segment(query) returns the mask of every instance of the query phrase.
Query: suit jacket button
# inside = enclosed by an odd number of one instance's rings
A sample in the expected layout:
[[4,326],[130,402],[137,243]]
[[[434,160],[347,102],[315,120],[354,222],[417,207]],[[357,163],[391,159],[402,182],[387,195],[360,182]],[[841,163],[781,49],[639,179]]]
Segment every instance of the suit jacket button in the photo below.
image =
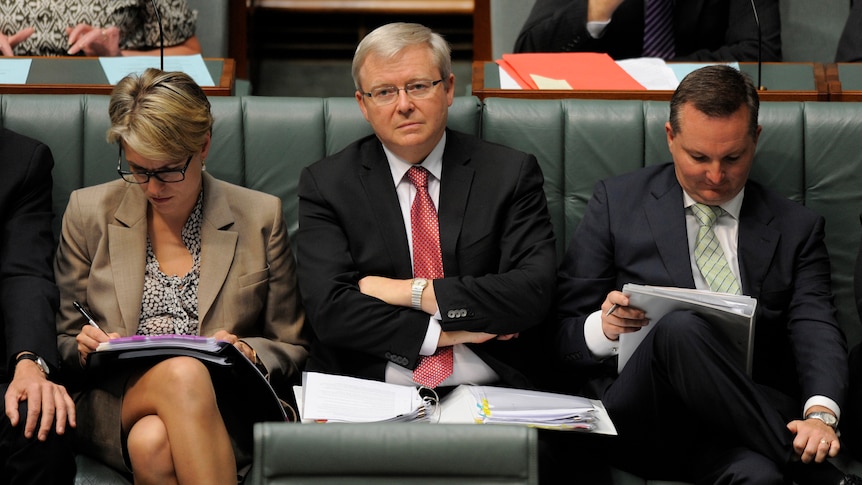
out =
[[451,319],[456,317],[456,312],[453,310],[449,310],[447,313],[447,317]]

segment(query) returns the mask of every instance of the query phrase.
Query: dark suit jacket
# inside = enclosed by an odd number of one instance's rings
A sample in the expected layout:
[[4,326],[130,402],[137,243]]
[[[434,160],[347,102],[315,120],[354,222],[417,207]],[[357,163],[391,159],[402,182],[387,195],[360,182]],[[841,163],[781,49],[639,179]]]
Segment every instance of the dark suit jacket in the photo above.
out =
[[[619,6],[601,38],[594,40],[586,29],[587,0],[537,0],[519,35],[514,47],[514,52],[605,52],[615,59],[621,59],[641,57],[643,44],[644,0],[626,0]],[[674,2],[674,25],[676,45],[676,61],[758,61],[758,31],[750,0],[679,0]],[[779,0],[755,0],[762,33],[762,61],[781,61]]]
[[54,239],[52,231],[52,175],[53,159],[49,147],[37,141],[4,129],[0,133],[0,219],[2,226],[0,233],[0,347],[3,357],[0,367],[3,372],[10,368],[15,355],[25,350],[37,353],[53,366],[59,364],[54,319],[58,304],[58,291],[53,281],[52,262],[54,251]]
[[836,55],[835,62],[857,62],[862,61],[862,0],[856,0],[852,2],[851,9],[838,44]]
[[[843,404],[847,379],[846,342],[836,320],[830,285],[830,265],[824,241],[824,219],[810,210],[749,180],[746,186],[739,224],[738,253],[743,293],[758,299],[753,374],[754,380],[800,400],[799,404],[812,395],[823,395]],[[598,183],[584,218],[576,231],[560,269],[557,331],[558,355],[575,368],[595,378],[592,389],[606,384],[615,377],[616,358],[600,362],[592,358],[584,340],[583,326],[587,315],[599,309],[608,292],[630,283],[694,288],[691,269],[681,188],[676,179],[672,163],[648,168]]]
[[[406,233],[389,166],[380,142],[374,135],[355,142],[339,153],[315,163],[301,172],[299,187],[298,267],[303,301],[316,338],[313,344],[308,369],[383,380],[387,361],[412,369],[416,367],[429,318],[426,313],[388,304],[360,293],[357,283],[363,276],[374,275],[403,279],[412,278],[411,260]],[[439,207],[440,238],[445,278],[433,281],[444,330],[464,330],[502,334],[521,332],[540,322],[548,312],[553,297],[555,264],[554,236],[542,187],[543,178],[535,157],[449,130],[443,158]],[[529,385],[515,363],[521,339],[472,345],[471,349],[491,366],[508,385]]]

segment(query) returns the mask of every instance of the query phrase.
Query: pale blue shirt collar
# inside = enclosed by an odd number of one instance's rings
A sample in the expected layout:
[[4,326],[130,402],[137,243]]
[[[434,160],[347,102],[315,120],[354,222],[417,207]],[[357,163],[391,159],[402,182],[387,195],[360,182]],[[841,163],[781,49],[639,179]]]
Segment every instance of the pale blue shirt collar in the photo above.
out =
[[[442,170],[442,156],[444,151],[446,139],[445,131],[441,139],[424,160],[418,164],[428,170],[438,182],[441,178]],[[410,163],[397,156],[384,145],[383,147],[391,172],[394,184],[397,186],[403,179],[408,170],[416,164]]]

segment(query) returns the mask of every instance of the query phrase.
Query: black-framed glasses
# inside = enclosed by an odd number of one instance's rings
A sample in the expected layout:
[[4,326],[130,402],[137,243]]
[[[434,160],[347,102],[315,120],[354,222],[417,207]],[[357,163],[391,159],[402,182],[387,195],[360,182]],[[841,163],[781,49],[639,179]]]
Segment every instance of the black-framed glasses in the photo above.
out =
[[368,92],[361,93],[370,98],[376,105],[381,106],[387,105],[393,103],[398,97],[400,91],[402,90],[412,99],[420,99],[427,98],[431,93],[434,87],[443,81],[443,78],[435,81],[423,80],[406,83],[403,88],[399,88],[393,85],[389,85],[377,87]]
[[123,151],[121,145],[119,152],[117,170],[118,174],[127,182],[137,184],[143,184],[149,182],[150,178],[154,177],[161,182],[166,183],[175,183],[183,181],[187,170],[194,155],[189,156],[183,168],[179,169],[167,169],[151,171],[141,170],[122,170],[123,156]]

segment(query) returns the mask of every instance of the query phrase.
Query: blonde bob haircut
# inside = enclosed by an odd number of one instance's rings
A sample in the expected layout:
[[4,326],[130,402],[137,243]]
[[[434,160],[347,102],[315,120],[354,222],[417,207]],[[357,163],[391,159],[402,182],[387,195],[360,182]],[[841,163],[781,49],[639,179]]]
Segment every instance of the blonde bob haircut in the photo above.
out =
[[200,151],[205,146],[207,134],[211,132],[213,121],[210,104],[204,92],[187,74],[180,72],[167,72],[150,68],[140,75],[132,74],[125,77],[117,83],[112,93],[109,104],[110,127],[107,133],[108,143],[124,143],[145,158],[160,161],[172,161],[184,159]]
[[451,48],[441,35],[420,24],[399,22],[384,25],[377,28],[364,37],[356,49],[352,63],[352,75],[355,87],[358,91],[362,91],[359,75],[359,71],[367,58],[373,54],[387,60],[393,59],[405,48],[417,45],[425,44],[430,47],[436,65],[446,88],[449,89],[448,82],[452,71],[451,62]]

